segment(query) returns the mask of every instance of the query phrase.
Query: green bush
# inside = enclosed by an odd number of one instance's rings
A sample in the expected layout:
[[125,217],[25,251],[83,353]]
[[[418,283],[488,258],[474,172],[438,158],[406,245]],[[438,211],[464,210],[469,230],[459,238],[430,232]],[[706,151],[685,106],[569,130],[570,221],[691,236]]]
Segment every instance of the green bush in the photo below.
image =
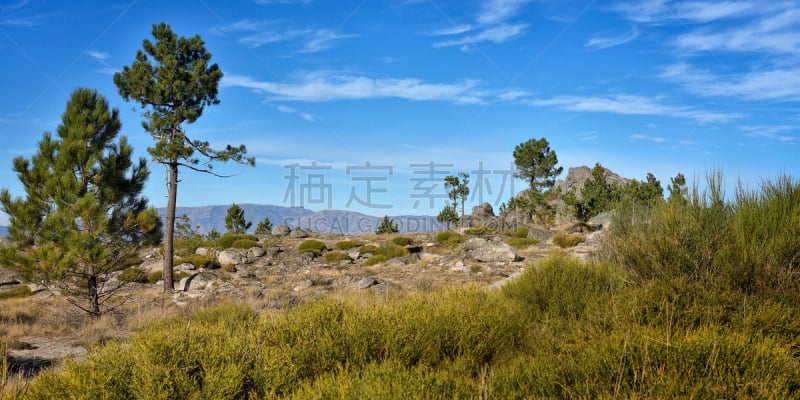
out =
[[392,239],[391,243],[398,246],[407,246],[412,244],[413,242],[411,238],[400,236],[401,237],[396,237]]
[[324,258],[327,263],[337,263],[341,261],[350,261],[352,260],[348,254],[340,251],[334,251],[325,254]]
[[335,244],[335,248],[338,250],[348,250],[353,248],[362,246],[362,243],[358,241],[352,240],[343,240],[345,241],[340,241]]
[[586,241],[586,238],[583,236],[578,234],[574,234],[556,233],[552,238],[553,243],[562,248],[567,248],[577,246],[577,245]]
[[148,277],[146,272],[140,268],[136,267],[129,267],[121,272],[118,278],[121,282],[142,283],[148,283]]
[[4,290],[0,291],[0,300],[10,299],[11,298],[26,297],[31,295],[31,289],[26,285],[20,285],[10,290]]
[[374,255],[369,257],[368,259],[364,261],[363,265],[366,266],[371,266],[387,262],[389,259],[388,257],[382,254],[376,254]]
[[409,254],[409,250],[407,248],[391,243],[387,243],[379,248],[378,253],[385,256],[389,259],[397,257],[401,257]]
[[[154,284],[163,279],[163,271],[154,271],[147,276],[149,284]],[[175,282],[177,282],[184,278],[191,276],[191,273],[183,271],[173,272],[173,278]]]
[[475,227],[466,229],[464,232],[465,234],[470,235],[476,236],[487,235],[495,233],[494,231],[484,226],[478,226],[480,227]]
[[253,247],[259,247],[258,241],[257,240],[245,239],[239,239],[232,243],[231,247],[237,249],[249,249]]
[[507,234],[513,238],[527,238],[529,233],[529,228],[524,226],[521,226],[512,231],[507,232]]
[[326,249],[326,245],[322,242],[318,240],[312,239],[308,239],[301,243],[298,247],[298,253],[312,252],[313,254],[317,256],[321,255],[324,250]]
[[466,239],[463,236],[455,232],[451,231],[442,231],[435,234],[434,240],[437,245],[441,247],[454,248],[456,247]]
[[525,237],[521,238],[517,237],[513,237],[505,241],[506,243],[518,250],[526,248],[530,246],[538,244],[540,242],[536,239],[534,239]]
[[364,245],[359,248],[359,254],[373,254],[373,255],[377,254],[381,251],[380,250],[377,246],[373,245]]
[[172,263],[175,265],[179,265],[185,263],[189,263],[193,265],[197,268],[216,269],[220,267],[219,263],[218,263],[213,256],[194,254],[189,256],[177,259]]
[[236,241],[243,240],[249,240],[257,242],[258,238],[254,235],[248,234],[236,234],[228,232],[223,235],[218,239],[214,241],[214,247],[221,249],[226,249],[233,248]]

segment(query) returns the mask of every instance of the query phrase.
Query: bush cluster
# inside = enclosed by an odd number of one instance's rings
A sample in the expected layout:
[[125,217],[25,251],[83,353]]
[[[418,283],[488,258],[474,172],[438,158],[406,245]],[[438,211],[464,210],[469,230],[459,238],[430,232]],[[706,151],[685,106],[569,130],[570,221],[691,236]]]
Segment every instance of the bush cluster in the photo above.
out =
[[352,261],[351,257],[346,253],[341,251],[333,251],[325,254],[324,258],[327,263],[337,263],[341,261]]
[[528,247],[539,243],[540,242],[536,239],[524,237],[522,238],[517,237],[513,237],[506,240],[506,243],[518,250],[523,249]]
[[148,283],[148,276],[146,272],[140,268],[136,267],[130,267],[123,270],[120,274],[118,278],[121,282],[140,283]]
[[577,245],[586,241],[586,238],[582,235],[577,234],[573,234],[557,233],[552,238],[553,243],[562,248],[567,248],[577,246]]
[[189,256],[180,258],[174,261],[174,265],[179,265],[185,263],[189,263],[193,265],[197,268],[212,269],[216,269],[221,267],[214,257],[206,255],[193,254]]
[[391,243],[397,246],[407,246],[412,244],[413,240],[410,238],[402,236],[398,236],[400,237],[396,237],[391,240]]
[[345,241],[340,241],[335,244],[335,248],[338,250],[342,250],[343,251],[362,246],[362,243],[358,241],[352,240],[343,240]]
[[298,247],[298,253],[302,254],[306,252],[310,252],[317,256],[321,255],[324,250],[326,249],[326,245],[322,242],[318,240],[314,239],[308,239],[301,243]]
[[221,249],[225,249],[234,248],[234,243],[241,240],[248,240],[253,241],[257,243],[258,239],[255,235],[247,234],[235,234],[230,232],[224,234],[213,242],[214,247]]
[[441,247],[451,248],[455,248],[466,239],[463,236],[455,232],[451,231],[442,231],[435,234],[434,240],[437,245]]

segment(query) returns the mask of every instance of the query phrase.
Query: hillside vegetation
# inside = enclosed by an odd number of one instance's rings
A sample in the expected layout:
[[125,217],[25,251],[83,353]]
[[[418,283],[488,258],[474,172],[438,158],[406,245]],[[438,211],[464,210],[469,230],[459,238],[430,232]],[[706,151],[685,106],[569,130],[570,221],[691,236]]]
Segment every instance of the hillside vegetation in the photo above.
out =
[[229,303],[146,326],[126,341],[112,341],[94,349],[85,361],[67,363],[62,369],[44,372],[26,389],[6,394],[9,398],[38,399],[72,398],[147,399],[198,398],[348,398],[470,398],[493,399],[536,398],[722,398],[783,399],[800,397],[800,220],[800,184],[788,176],[765,182],[760,191],[737,190],[731,201],[725,201],[718,176],[710,176],[706,192],[695,189],[687,196],[646,206],[620,204],[601,261],[585,262],[557,255],[530,265],[523,275],[500,288],[454,287],[423,294],[368,297],[341,295],[310,300],[286,310],[260,313],[243,304]]

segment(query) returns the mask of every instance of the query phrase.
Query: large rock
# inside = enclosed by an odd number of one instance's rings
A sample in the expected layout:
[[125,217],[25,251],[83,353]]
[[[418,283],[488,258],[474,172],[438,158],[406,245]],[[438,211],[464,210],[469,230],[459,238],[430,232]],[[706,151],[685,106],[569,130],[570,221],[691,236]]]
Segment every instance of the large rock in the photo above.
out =
[[481,262],[511,262],[516,261],[517,256],[513,248],[509,245],[502,242],[490,240],[483,238],[470,238],[460,246],[465,256]]
[[488,242],[486,245],[472,251],[471,255],[475,260],[483,262],[511,262],[516,261],[517,257],[513,247],[505,243],[497,242]]
[[309,233],[304,230],[300,228],[296,228],[294,229],[290,231],[292,232],[288,235],[293,238],[305,238],[309,237]]
[[490,203],[485,202],[480,205],[472,207],[472,217],[480,219],[495,217],[494,213],[493,208]]
[[2,268],[0,268],[0,288],[7,286],[16,286],[21,282],[21,278],[19,273]]
[[242,264],[246,259],[246,252],[240,250],[230,249],[218,251],[217,260],[220,265],[233,265]]
[[288,236],[291,232],[291,228],[287,225],[286,225],[280,224],[282,225],[277,225],[272,228],[271,234],[274,236],[280,236],[278,237]]
[[181,279],[176,288],[176,290],[186,292],[191,290],[193,291],[213,289],[214,285],[221,279],[216,274],[208,272],[201,272],[185,278]]
[[[557,193],[560,189],[560,193],[566,193],[572,190],[580,200],[582,190],[586,180],[592,178],[592,169],[587,166],[569,168],[567,175],[564,181],[558,181],[554,188]],[[604,175],[607,182],[623,186],[628,184],[630,180],[622,177],[605,167]]]

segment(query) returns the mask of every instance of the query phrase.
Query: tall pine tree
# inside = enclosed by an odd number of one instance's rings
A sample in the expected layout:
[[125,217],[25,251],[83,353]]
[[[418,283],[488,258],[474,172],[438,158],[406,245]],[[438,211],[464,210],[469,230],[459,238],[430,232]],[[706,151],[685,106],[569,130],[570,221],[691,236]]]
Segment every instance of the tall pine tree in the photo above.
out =
[[117,139],[121,126],[117,109],[110,110],[106,99],[91,89],[80,88],[75,90],[68,102],[55,138],[49,133],[44,134],[37,153],[29,160],[19,156],[14,161],[14,169],[26,193],[25,197],[12,198],[7,188],[0,191],[0,208],[10,216],[9,234],[14,241],[14,246],[2,249],[0,260],[7,265],[15,266],[29,279],[39,279],[58,286],[69,295],[68,301],[95,317],[119,305],[113,299],[118,286],[106,287],[108,274],[126,267],[131,257],[144,245],[157,243],[161,237],[161,228],[157,213],[140,194],[148,175],[146,160],[140,159],[135,165],[131,159],[132,149],[124,136]]
[[189,38],[177,36],[166,23],[160,23],[152,26],[152,34],[155,42],[145,39],[143,43],[143,50],[138,50],[133,63],[114,75],[114,81],[122,98],[139,104],[145,109],[143,127],[156,142],[148,150],[155,161],[165,166],[167,170],[167,207],[165,220],[164,257],[163,272],[165,293],[174,291],[173,272],[173,244],[179,167],[220,176],[212,170],[214,162],[232,161],[245,165],[255,165],[255,159],[246,157],[245,145],[234,147],[229,145],[223,150],[213,149],[208,142],[190,138],[183,125],[195,122],[202,114],[205,107],[219,103],[217,96],[219,82],[223,75],[217,64],[210,64],[211,56],[199,35]]

